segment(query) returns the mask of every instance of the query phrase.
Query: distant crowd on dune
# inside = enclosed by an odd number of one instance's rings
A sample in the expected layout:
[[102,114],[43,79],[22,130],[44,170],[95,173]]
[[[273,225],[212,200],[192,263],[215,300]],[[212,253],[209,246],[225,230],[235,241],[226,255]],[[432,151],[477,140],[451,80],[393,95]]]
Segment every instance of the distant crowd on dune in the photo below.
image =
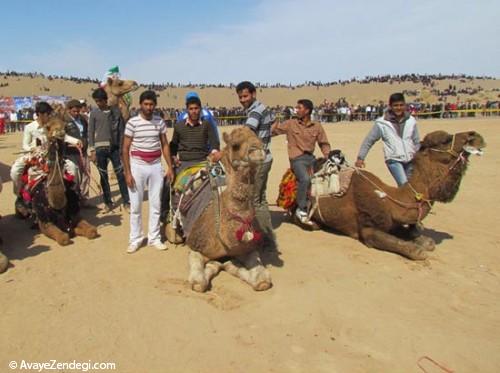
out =
[[[464,74],[420,74],[408,73],[406,74],[391,74],[371,76],[366,76],[363,78],[354,77],[350,79],[338,80],[329,82],[313,81],[307,81],[301,84],[265,83],[255,83],[256,88],[283,88],[292,89],[304,87],[324,87],[357,83],[361,84],[380,83],[389,83],[389,84],[406,82],[419,83],[429,87],[434,87],[435,81],[446,80],[458,80],[464,82],[476,79],[490,80],[495,78],[487,76],[476,76]],[[99,84],[100,80],[96,78],[56,75],[48,75],[36,72],[19,72],[10,70],[5,72],[0,72],[5,78],[10,77],[44,78],[50,81],[58,79],[73,82],[77,84],[88,83]],[[236,85],[232,83],[226,84],[222,84],[190,83],[186,84],[169,82],[165,83],[157,83],[154,82],[146,84],[140,84],[141,87],[152,90],[161,91],[170,88],[188,88],[192,89],[215,88],[227,88],[234,89]]]

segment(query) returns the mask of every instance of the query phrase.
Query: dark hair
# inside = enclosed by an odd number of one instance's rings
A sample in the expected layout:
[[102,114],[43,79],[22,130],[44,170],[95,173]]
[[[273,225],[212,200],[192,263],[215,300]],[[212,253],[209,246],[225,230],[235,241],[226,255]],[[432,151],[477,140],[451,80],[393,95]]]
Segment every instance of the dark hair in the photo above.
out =
[[50,114],[53,110],[53,109],[47,102],[43,101],[39,102],[38,102],[35,107],[35,113],[38,114]]
[[309,115],[311,115],[313,110],[314,106],[312,101],[308,99],[301,99],[297,101],[297,104],[303,105],[305,108],[309,110]]
[[186,109],[189,105],[196,104],[201,107],[201,99],[200,101],[199,97],[191,97],[186,100]]
[[95,100],[107,100],[108,98],[108,96],[106,92],[103,88],[98,88],[94,90],[92,94],[92,98]]
[[151,90],[147,90],[143,92],[142,92],[139,99],[139,103],[142,104],[142,102],[146,100],[150,100],[154,102],[155,106],[157,103],[157,96],[155,92]]
[[394,93],[390,95],[389,100],[389,105],[391,105],[395,102],[405,102],[405,99],[403,94],[401,93]]
[[246,89],[251,93],[255,93],[256,92],[256,88],[251,82],[247,81],[242,81],[244,82],[240,82],[236,87],[236,92],[238,93]]
[[79,100],[73,99],[66,103],[66,105],[67,109],[71,109],[76,107],[81,109],[82,105]]

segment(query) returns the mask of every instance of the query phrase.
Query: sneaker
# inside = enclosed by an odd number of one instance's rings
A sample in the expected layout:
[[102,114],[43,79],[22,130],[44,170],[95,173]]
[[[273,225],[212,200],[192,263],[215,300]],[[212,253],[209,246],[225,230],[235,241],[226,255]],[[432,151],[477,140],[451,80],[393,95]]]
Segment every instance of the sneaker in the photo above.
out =
[[140,248],[141,244],[142,243],[130,243],[126,251],[130,254],[135,252]]
[[297,208],[295,214],[296,218],[303,224],[310,224],[310,220],[309,220],[307,212]]
[[160,251],[167,250],[167,246],[160,241],[155,241],[157,242],[149,243],[149,246],[151,246]]

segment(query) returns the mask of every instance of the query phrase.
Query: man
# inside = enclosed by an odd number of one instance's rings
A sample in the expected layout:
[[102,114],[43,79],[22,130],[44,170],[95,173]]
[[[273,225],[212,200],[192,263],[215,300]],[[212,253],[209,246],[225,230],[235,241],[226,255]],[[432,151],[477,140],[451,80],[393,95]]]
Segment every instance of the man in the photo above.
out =
[[9,132],[13,133],[14,132],[16,131],[16,127],[18,124],[18,113],[14,110],[12,110],[11,114],[10,112],[9,128]]
[[247,117],[244,125],[253,130],[262,142],[266,156],[264,162],[257,168],[256,173],[253,195],[253,203],[255,210],[256,218],[259,229],[263,234],[263,245],[269,249],[276,249],[275,239],[269,210],[266,195],[268,176],[271,169],[273,158],[270,151],[271,133],[271,126],[273,119],[271,111],[256,99],[256,87],[250,81],[243,81],[236,86],[236,90],[240,103],[245,110]]
[[407,112],[403,93],[393,93],[389,99],[389,107],[383,116],[375,120],[374,125],[361,145],[355,165],[361,168],[365,168],[365,159],[372,146],[381,138],[384,144],[384,152],[386,164],[390,172],[394,178],[399,187],[407,183],[412,171],[412,161],[414,156],[418,150],[420,145],[419,135],[415,118]]
[[[201,108],[201,120],[206,121],[211,125],[217,137],[218,142],[219,140],[218,125],[217,121],[209,109],[205,108]],[[184,110],[178,114],[177,119],[178,122],[188,119],[188,114],[187,110]],[[192,98],[197,98],[201,101],[198,94],[192,91],[187,93],[185,98],[186,102]]]
[[173,180],[173,172],[167,136],[167,128],[165,123],[158,115],[153,115],[157,102],[156,94],[152,91],[145,91],[140,96],[140,111],[138,115],[131,118],[126,124],[122,155],[124,164],[125,176],[131,203],[129,245],[127,249],[127,253],[133,253],[139,249],[144,239],[142,227],[142,205],[146,185],[148,190],[149,211],[148,245],[152,246],[159,250],[164,250],[168,248],[161,242],[160,227],[161,196],[163,184],[163,168],[160,160],[162,154],[168,166],[165,175],[169,180]]
[[221,158],[220,149],[220,145],[216,130],[208,121],[203,119],[201,102],[198,97],[192,96],[186,100],[186,109],[187,117],[174,124],[174,130],[170,146],[170,152],[173,158],[177,174],[186,168],[206,160],[209,155],[214,163]]
[[87,155],[88,139],[88,123],[85,117],[80,114],[81,108],[81,104],[79,100],[72,99],[66,105],[66,110],[67,114],[65,118],[66,123],[65,128],[66,133],[82,142],[82,148],[68,147],[65,152],[66,157],[71,160],[74,164],[78,166],[79,174],[79,187],[82,206],[88,206],[90,178],[90,163]]
[[[49,121],[53,108],[46,102],[38,102],[35,107],[35,112],[37,116],[37,119],[26,126],[23,133],[22,148],[24,152],[29,153],[39,146],[45,146],[47,142],[47,132],[45,126]],[[19,180],[24,170],[26,163],[30,155],[28,154],[20,157],[13,164],[10,175],[13,182],[14,192],[17,195],[19,191]],[[64,163],[65,171],[77,178],[77,167],[71,160],[66,159]],[[78,139],[66,134],[64,140],[69,146],[77,147],[81,147],[82,143]]]
[[272,127],[272,136],[286,134],[287,140],[288,154],[292,169],[297,179],[297,208],[295,214],[299,221],[304,224],[309,224],[308,213],[308,200],[307,196],[311,182],[310,174],[313,168],[315,158],[313,154],[317,142],[324,157],[328,157],[331,147],[323,127],[320,123],[311,121],[311,114],[314,106],[310,100],[302,99],[297,101],[296,112],[297,119],[291,119],[281,123],[274,123]]
[[110,159],[118,181],[119,188],[122,198],[123,207],[128,211],[130,206],[129,200],[129,196],[120,158],[124,127],[123,120],[118,106],[109,107],[107,103],[108,97],[106,91],[102,88],[98,88],[93,92],[92,96],[97,106],[90,114],[88,130],[88,154],[90,159],[96,162],[100,174],[101,184],[105,206],[104,211],[109,213],[114,208],[112,200],[107,168]]

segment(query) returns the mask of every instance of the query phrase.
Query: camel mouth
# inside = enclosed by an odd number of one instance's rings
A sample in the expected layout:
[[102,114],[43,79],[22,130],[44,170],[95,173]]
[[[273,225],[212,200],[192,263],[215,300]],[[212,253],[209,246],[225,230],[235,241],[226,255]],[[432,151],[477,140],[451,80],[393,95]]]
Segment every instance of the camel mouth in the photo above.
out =
[[480,156],[482,156],[484,153],[485,152],[481,149],[483,148],[479,148],[469,145],[465,145],[463,148],[463,149],[466,153],[475,155]]

